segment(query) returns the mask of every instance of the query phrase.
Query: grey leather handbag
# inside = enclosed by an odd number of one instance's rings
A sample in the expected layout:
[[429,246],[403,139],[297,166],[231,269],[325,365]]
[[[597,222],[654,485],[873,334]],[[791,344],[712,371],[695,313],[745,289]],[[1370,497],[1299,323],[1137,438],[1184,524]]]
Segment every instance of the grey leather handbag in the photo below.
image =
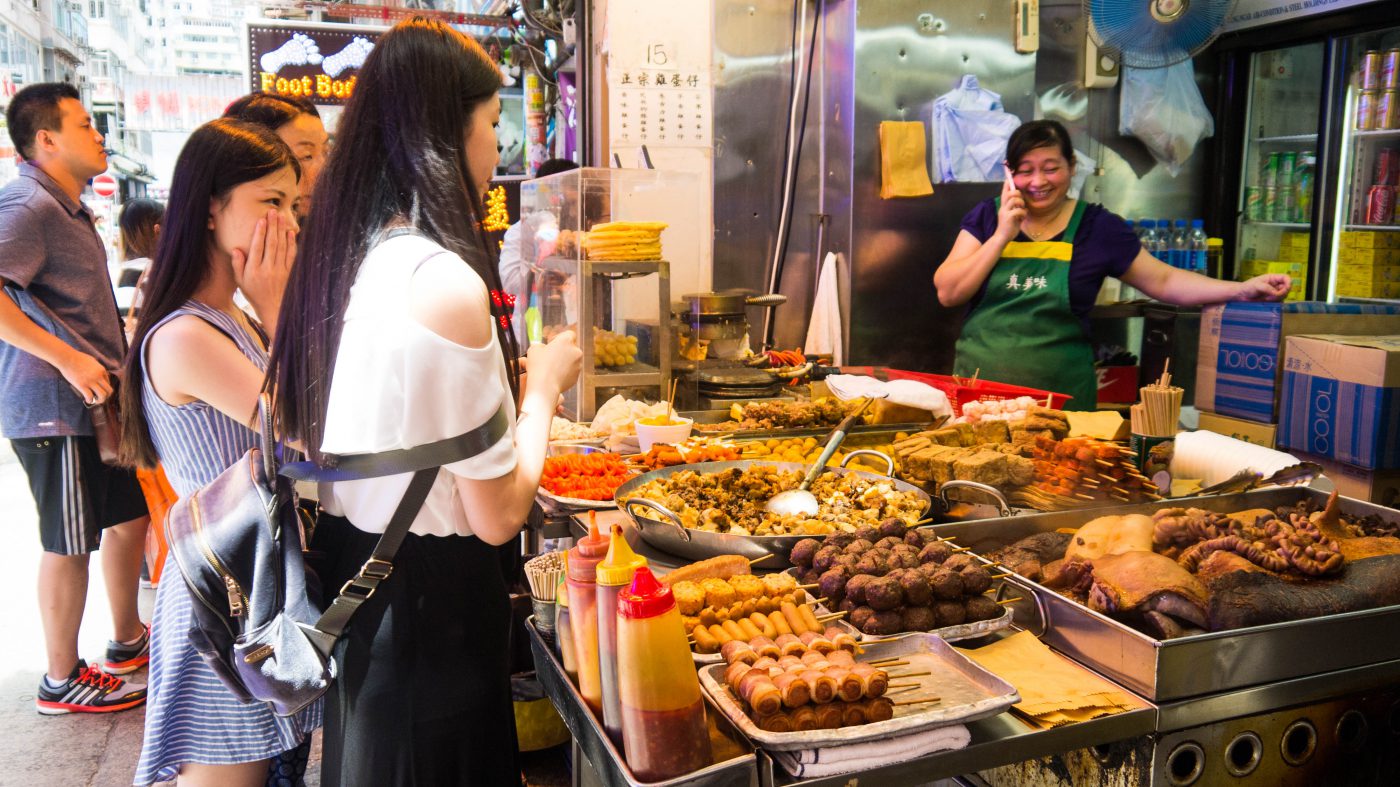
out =
[[[174,504],[166,518],[168,549],[193,597],[193,623],[189,633],[191,643],[225,685],[244,702],[264,702],[279,716],[293,715],[326,693],[338,673],[332,650],[357,609],[392,575],[392,559],[425,501],[441,466],[485,451],[507,433],[509,424],[504,407],[479,427],[456,437],[409,449],[370,454],[328,457],[320,467],[307,461],[277,468],[269,401],[265,395],[259,401],[260,447],[254,448],[207,485]],[[415,474],[371,556],[322,613],[308,599],[305,577],[303,511],[297,506],[291,480],[343,481],[408,473]]]

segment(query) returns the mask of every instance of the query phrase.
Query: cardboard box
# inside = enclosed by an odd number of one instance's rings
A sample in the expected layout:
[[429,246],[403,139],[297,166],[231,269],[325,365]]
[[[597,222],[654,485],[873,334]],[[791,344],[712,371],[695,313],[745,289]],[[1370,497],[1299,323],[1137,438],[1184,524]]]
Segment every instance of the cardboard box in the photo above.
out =
[[1391,507],[1400,507],[1400,470],[1375,470],[1342,463],[1323,457],[1300,453],[1296,455],[1300,460],[1314,462],[1320,465],[1326,478],[1332,481],[1339,495]]
[[1332,304],[1305,301],[1297,303],[1231,303],[1205,307],[1202,311],[1195,402],[1196,409],[1262,423],[1277,423],[1277,391],[1281,377],[1284,342],[1288,336],[1303,334],[1380,335],[1400,333],[1400,306],[1384,304]]
[[1310,233],[1302,232],[1291,232],[1283,232],[1280,237],[1280,249],[1289,248],[1306,250],[1309,246],[1311,241],[1311,237]]
[[1342,265],[1390,265],[1400,263],[1400,249],[1380,248],[1342,248],[1338,255],[1338,262]]
[[1374,283],[1365,281],[1345,280],[1339,280],[1337,284],[1337,294],[1342,297],[1373,298],[1400,298],[1400,282],[1386,282]]
[[1400,469],[1400,335],[1374,336],[1297,335],[1287,338],[1279,426],[1279,445],[1368,469]]
[[1271,449],[1276,446],[1277,424],[1266,424],[1234,418],[1210,412],[1199,412],[1198,428]]
[[1340,247],[1345,248],[1365,248],[1400,249],[1400,233],[1381,230],[1383,231],[1343,231],[1340,235]]
[[1286,246],[1281,244],[1277,255],[1279,262],[1294,263],[1301,263],[1305,264],[1308,261],[1309,251],[1306,246],[1302,247]]
[[1101,405],[1106,404],[1136,403],[1139,397],[1139,366],[1105,366],[1096,367],[1098,394],[1097,402]]

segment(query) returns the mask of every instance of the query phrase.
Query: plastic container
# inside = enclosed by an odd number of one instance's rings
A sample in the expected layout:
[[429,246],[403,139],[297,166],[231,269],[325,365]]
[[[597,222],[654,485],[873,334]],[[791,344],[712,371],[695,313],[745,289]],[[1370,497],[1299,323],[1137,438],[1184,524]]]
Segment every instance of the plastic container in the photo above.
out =
[[624,757],[640,782],[649,783],[675,778],[711,765],[713,759],[701,690],[677,607],[670,589],[656,580],[648,568],[639,568],[630,586],[619,593],[617,615],[617,640]]
[[1184,220],[1176,219],[1169,240],[1168,257],[1173,267],[1188,270],[1192,269],[1188,244],[1188,234],[1187,225]]
[[622,719],[618,688],[617,633],[617,602],[619,594],[631,583],[637,570],[647,565],[646,559],[634,552],[627,543],[621,525],[613,525],[611,532],[611,544],[606,557],[596,568],[597,649],[602,691],[602,717],[605,730],[616,746],[622,746]]
[[595,714],[602,714],[602,690],[598,654],[598,623],[596,607],[596,567],[606,555],[610,544],[609,540],[598,532],[594,516],[590,514],[590,533],[568,551],[566,579],[569,598],[570,617],[577,663],[577,680],[580,693]]
[[1224,258],[1223,253],[1223,239],[1211,237],[1207,238],[1207,274],[1213,278],[1224,278],[1223,265]]
[[649,452],[654,444],[678,445],[685,442],[690,436],[693,428],[693,419],[672,416],[669,423],[661,424],[648,423],[646,419],[638,420],[635,425],[639,445],[642,452]]
[[[562,576],[556,592],[555,637],[557,652],[570,681],[577,685],[577,655],[574,643],[566,579]],[[564,557],[566,572],[567,570],[567,553]]]

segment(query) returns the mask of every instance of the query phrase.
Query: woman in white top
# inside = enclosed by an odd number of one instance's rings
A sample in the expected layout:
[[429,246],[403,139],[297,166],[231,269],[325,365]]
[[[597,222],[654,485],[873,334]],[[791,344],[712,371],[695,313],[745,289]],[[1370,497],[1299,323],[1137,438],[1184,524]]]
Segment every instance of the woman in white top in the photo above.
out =
[[[495,547],[516,537],[529,511],[541,473],[552,413],[579,371],[580,353],[571,332],[528,352],[529,379],[518,372],[509,315],[489,293],[501,289],[493,253],[479,229],[484,188],[497,164],[500,70],[475,42],[441,22],[413,19],[397,25],[379,40],[364,66],[338,127],[337,142],[317,185],[317,209],[299,240],[300,252],[286,295],[269,375],[281,428],[302,441],[313,454],[360,454],[412,447],[465,433],[504,408],[515,426],[486,452],[443,468],[393,563],[393,573],[357,613],[337,651],[341,674],[328,696],[322,778],[325,785],[495,785],[520,783],[507,671],[510,612]],[[338,588],[366,559],[410,481],[406,475],[335,484],[320,497],[323,506],[348,518],[326,588]]]

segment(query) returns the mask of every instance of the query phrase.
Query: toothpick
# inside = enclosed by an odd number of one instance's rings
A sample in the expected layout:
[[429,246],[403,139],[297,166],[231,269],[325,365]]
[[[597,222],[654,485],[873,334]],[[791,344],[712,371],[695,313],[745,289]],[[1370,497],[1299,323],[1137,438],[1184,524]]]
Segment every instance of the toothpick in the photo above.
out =
[[807,590],[818,587],[820,583],[813,583],[809,584],[795,586],[799,589],[803,590]]
[[885,696],[889,696],[916,690],[919,688],[920,684],[914,684],[908,687],[901,687],[901,688],[886,692]]
[[918,681],[906,684],[889,683],[887,687],[893,689],[910,689],[919,687],[921,685]]
[[996,574],[989,575],[994,579],[999,579],[1007,577],[1012,575],[1011,571],[1006,573]]
[[924,672],[905,673],[899,674],[889,673],[889,677],[894,678],[905,678],[925,676],[931,675],[931,671],[922,671]]
[[879,644],[901,640],[903,637],[886,637],[886,638],[871,640],[865,640],[860,644],[865,645]]
[[1004,605],[1012,603],[1023,600],[1023,597],[1012,597],[1014,598],[1000,600],[995,602],[996,604],[1000,605]]
[[907,700],[899,702],[893,702],[892,705],[897,706],[901,706],[917,704],[932,703],[942,702],[940,697],[931,697],[931,698],[912,700]]
[[750,566],[754,565],[761,562],[768,560],[776,556],[771,553],[748,561]]
[[889,657],[889,658],[865,662],[865,663],[882,668],[900,666],[909,664],[908,660],[902,660],[898,657]]
[[819,622],[825,622],[842,618],[849,614],[846,612],[840,612],[819,616],[817,618]]

